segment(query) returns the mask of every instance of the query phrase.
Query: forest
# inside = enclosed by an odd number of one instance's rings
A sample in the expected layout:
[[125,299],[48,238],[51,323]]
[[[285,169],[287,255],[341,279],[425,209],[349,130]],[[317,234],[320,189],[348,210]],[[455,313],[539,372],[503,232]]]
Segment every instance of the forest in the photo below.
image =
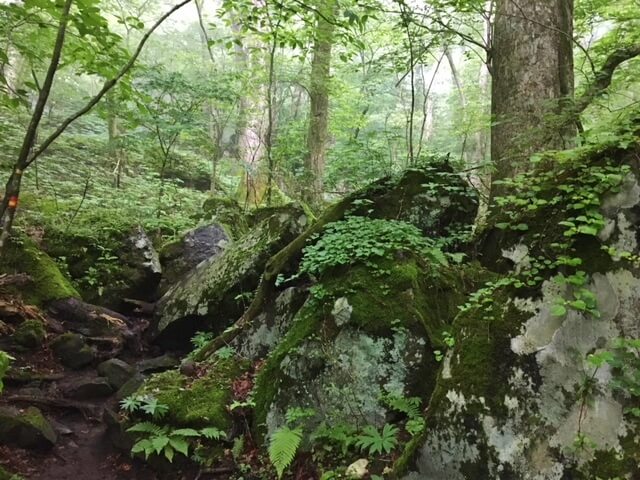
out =
[[640,480],[640,0],[0,0],[0,480],[54,479],[225,480]]

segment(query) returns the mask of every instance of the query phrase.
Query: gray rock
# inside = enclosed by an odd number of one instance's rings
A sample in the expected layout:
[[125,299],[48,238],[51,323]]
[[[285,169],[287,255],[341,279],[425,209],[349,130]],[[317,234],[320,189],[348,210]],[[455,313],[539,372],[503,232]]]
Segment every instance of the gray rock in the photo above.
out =
[[120,400],[129,396],[133,394],[144,384],[145,378],[141,373],[137,373],[128,380],[116,393],[116,398]]
[[95,357],[95,351],[85,343],[84,339],[81,335],[72,333],[66,333],[56,338],[51,345],[55,354],[60,360],[63,365],[73,369],[79,369],[91,363]]
[[200,263],[192,273],[168,291],[157,304],[155,334],[158,342],[167,346],[185,346],[197,330],[209,330],[220,332],[230,325],[242,314],[247,304],[246,294],[254,291],[258,284],[266,262],[276,253],[301,233],[307,225],[307,218],[301,207],[290,205],[274,210],[273,214],[227,248],[219,255]]
[[97,370],[100,375],[106,378],[110,385],[116,390],[122,387],[135,373],[135,368],[123,361],[118,359],[110,359],[99,364]]
[[196,228],[188,232],[181,238],[164,246],[160,253],[160,259],[162,263],[163,274],[159,290],[164,294],[170,286],[176,283],[203,261],[220,254],[230,241],[229,237],[223,227],[216,223]]
[[138,363],[137,366],[138,371],[145,373],[152,373],[159,372],[170,369],[175,367],[179,364],[179,360],[175,357],[169,354],[165,354],[161,356],[143,360]]
[[104,397],[108,396],[113,393],[113,389],[106,378],[98,377],[99,378],[80,379],[66,386],[65,391],[65,396],[79,400],[86,400]]
[[52,447],[57,441],[57,436],[52,426],[38,408],[30,407],[21,414],[17,409],[1,407],[0,410],[0,442],[9,445],[30,449],[47,449]]

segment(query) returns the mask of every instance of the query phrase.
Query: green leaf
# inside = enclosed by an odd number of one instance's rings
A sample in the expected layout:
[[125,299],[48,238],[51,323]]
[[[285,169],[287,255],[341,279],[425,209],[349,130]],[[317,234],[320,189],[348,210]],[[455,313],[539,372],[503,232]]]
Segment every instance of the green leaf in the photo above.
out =
[[550,311],[551,315],[561,317],[559,316],[564,316],[567,312],[566,308],[564,305],[560,304],[556,304],[551,307]]
[[150,433],[157,434],[161,431],[161,427],[153,423],[149,422],[140,422],[127,429],[127,432]]
[[289,429],[286,425],[273,433],[270,440],[268,452],[270,461],[275,467],[278,477],[281,478],[286,468],[291,465],[302,440],[302,428]]
[[201,430],[200,429],[200,434],[206,438],[209,439],[219,440],[221,438],[225,438],[226,436],[225,432],[214,427],[208,427]]
[[170,446],[180,453],[184,455],[184,456],[188,456],[189,445],[187,441],[183,438],[179,437],[170,437],[169,442]]
[[171,445],[167,445],[164,450],[164,454],[167,459],[170,463],[172,463],[174,456],[175,451]]
[[166,445],[168,445],[169,441],[169,437],[162,435],[163,436],[158,436],[151,439],[151,443],[153,448],[157,454],[161,454],[160,453]]
[[193,437],[197,437],[201,435],[199,432],[193,429],[187,428],[174,430],[171,433],[172,436]]

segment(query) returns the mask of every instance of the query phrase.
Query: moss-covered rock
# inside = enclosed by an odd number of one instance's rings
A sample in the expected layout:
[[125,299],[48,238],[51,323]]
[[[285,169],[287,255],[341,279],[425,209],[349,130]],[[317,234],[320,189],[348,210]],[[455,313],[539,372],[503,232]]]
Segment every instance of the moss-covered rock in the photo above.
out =
[[425,236],[432,238],[449,238],[452,247],[460,242],[459,234],[469,232],[474,221],[478,206],[477,196],[460,176],[446,163],[439,163],[406,170],[402,174],[385,178],[354,194],[355,202],[351,200],[352,207],[349,213],[376,218],[400,220],[411,223],[420,229]]
[[18,344],[24,347],[33,349],[42,346],[46,338],[46,331],[43,322],[34,318],[30,320],[27,320],[18,326],[13,335],[13,340]]
[[108,359],[98,365],[97,370],[100,375],[106,378],[113,389],[119,389],[136,373],[136,369],[127,363],[119,359]]
[[152,395],[161,403],[169,406],[167,415],[163,421],[170,423],[175,426],[186,426],[198,428],[207,427],[214,427],[228,432],[232,423],[228,408],[233,398],[231,389],[233,380],[241,376],[248,368],[248,363],[238,358],[218,359],[199,365],[200,372],[196,378],[183,375],[179,370],[172,370],[152,375],[138,391],[135,395]]
[[121,309],[124,298],[134,298],[144,300],[153,300],[161,277],[161,267],[158,255],[150,239],[141,227],[128,225],[119,230],[105,227],[99,231],[53,230],[46,235],[43,245],[46,251],[53,257],[64,259],[70,276],[84,299],[90,303],[117,310]]
[[246,216],[246,212],[243,209],[235,200],[225,197],[209,197],[204,203],[202,207],[203,213],[202,218],[205,220],[215,222],[223,226],[230,237],[236,239],[247,233],[249,226]]
[[326,421],[330,424],[381,425],[385,423],[387,408],[381,399],[382,395],[430,397],[439,367],[433,351],[442,346],[442,336],[464,298],[464,293],[476,280],[475,276],[429,265],[412,256],[393,259],[383,259],[368,265],[360,264],[335,270],[325,275],[310,298],[298,313],[284,338],[267,358],[266,363],[257,378],[255,394],[256,408],[256,426],[266,425],[269,434],[283,424],[285,412],[292,407],[311,407],[318,413],[310,422]]
[[52,349],[63,365],[73,369],[79,369],[91,363],[95,358],[95,351],[89,346],[85,342],[81,335],[72,333],[66,333],[57,337],[51,344]]
[[307,224],[307,217],[299,207],[290,206],[264,220],[249,233],[232,244],[219,255],[199,264],[189,276],[169,290],[159,302],[156,310],[157,320],[155,331],[159,342],[174,345],[185,345],[196,330],[205,330],[222,331],[241,315],[258,283],[265,265],[269,258],[297,236]]
[[35,449],[47,449],[52,447],[57,441],[57,436],[51,425],[43,415],[40,410],[34,407],[30,407],[22,413],[14,409],[4,407],[0,409],[0,443],[18,446],[22,448]]
[[22,296],[25,302],[39,306],[44,306],[52,301],[71,297],[78,298],[79,294],[73,287],[69,281],[60,271],[56,263],[37,246],[35,242],[26,236],[12,236],[0,256],[0,273],[14,274],[25,273],[30,277],[32,282],[28,287],[14,292],[17,295]]
[[461,480],[477,478],[540,480],[614,478],[636,478],[640,473],[640,422],[627,410],[634,405],[634,396],[613,389],[620,379],[619,365],[592,357],[611,358],[618,338],[639,338],[640,270],[620,252],[633,258],[638,255],[637,226],[640,191],[637,174],[615,168],[629,156],[618,147],[588,149],[584,156],[571,152],[561,154],[569,159],[546,163],[542,183],[532,184],[526,194],[506,201],[492,221],[504,223],[485,236],[483,262],[502,274],[502,280],[486,286],[456,318],[451,329],[457,343],[447,356],[430,401],[423,438],[409,445],[395,474],[410,473],[404,478]]

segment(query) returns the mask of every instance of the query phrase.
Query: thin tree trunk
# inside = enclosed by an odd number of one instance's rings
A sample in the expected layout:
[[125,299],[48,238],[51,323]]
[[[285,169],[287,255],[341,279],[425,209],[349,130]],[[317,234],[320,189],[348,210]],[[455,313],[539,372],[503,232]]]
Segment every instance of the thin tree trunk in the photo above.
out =
[[334,0],[327,0],[319,3],[313,50],[313,56],[310,83],[310,114],[307,141],[308,153],[305,159],[306,174],[308,178],[304,194],[304,200],[313,205],[319,205],[323,199],[324,183],[323,179],[326,160],[326,154],[328,138],[329,90],[331,58],[335,24],[331,21],[335,15],[336,4]]
[[37,138],[37,133],[53,84],[60,60],[64,44],[67,26],[70,16],[70,11],[73,0],[65,0],[61,16],[51,59],[46,75],[38,96],[35,107],[13,170],[7,182],[0,212],[0,250],[4,245],[10,233],[18,203],[23,173],[30,163],[30,157]]
[[38,99],[23,141],[22,146],[12,172],[6,184],[4,196],[0,205],[0,250],[4,245],[10,233],[19,199],[22,177],[24,170],[37,160],[68,127],[79,118],[90,111],[120,80],[134,65],[144,46],[152,34],[168,17],[181,8],[192,1],[184,0],[174,6],[157,20],[141,39],[134,53],[116,75],[105,83],[99,92],[87,102],[84,106],[64,120],[39,146],[35,147],[38,128],[43,115],[61,57],[72,0],[66,0],[63,9],[63,14],[60,21],[52,55],[45,79],[39,91]]

